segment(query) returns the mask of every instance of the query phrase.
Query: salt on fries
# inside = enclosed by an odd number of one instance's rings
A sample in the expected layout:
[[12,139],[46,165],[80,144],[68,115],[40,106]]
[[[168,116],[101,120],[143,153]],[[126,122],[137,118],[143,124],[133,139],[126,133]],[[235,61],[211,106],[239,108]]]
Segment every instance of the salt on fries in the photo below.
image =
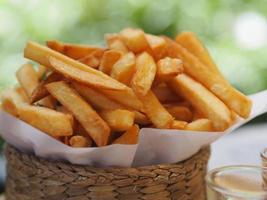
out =
[[36,71],[32,64],[25,64],[16,73],[20,86],[2,93],[2,109],[14,116],[37,128],[69,146],[78,147],[104,146],[110,144],[138,144],[139,129],[143,127],[153,127],[163,129],[177,129],[187,131],[224,131],[235,123],[238,116],[245,118],[249,116],[251,109],[251,103],[250,99],[230,85],[220,72],[207,50],[194,33],[184,32],[176,36],[175,40],[162,36],[157,36],[145,33],[142,29],[127,28],[118,33],[108,34],[104,37],[108,47],[99,47],[95,46],[65,43],[58,41],[48,41],[46,47],[34,42],[28,42],[24,51],[24,56],[29,59],[38,63],[39,67]]

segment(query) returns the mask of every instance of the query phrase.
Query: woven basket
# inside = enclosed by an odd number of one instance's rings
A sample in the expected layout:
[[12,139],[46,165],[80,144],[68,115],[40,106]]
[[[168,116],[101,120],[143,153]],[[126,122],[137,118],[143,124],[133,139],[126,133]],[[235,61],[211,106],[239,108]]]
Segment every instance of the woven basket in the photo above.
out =
[[50,200],[128,200],[138,199],[149,200],[206,200],[206,192],[204,178],[211,149],[207,148],[201,150],[197,154],[186,160],[175,164],[165,164],[134,168],[107,168],[103,169],[60,162],[53,162],[42,159],[35,156],[22,153],[7,144],[6,151],[7,167],[6,200],[37,200],[41,199]]

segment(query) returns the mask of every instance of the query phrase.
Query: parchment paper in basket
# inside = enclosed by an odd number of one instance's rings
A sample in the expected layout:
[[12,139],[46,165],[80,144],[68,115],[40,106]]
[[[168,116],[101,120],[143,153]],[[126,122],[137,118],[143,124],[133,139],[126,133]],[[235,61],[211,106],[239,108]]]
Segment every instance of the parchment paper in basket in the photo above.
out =
[[232,131],[253,118],[263,113],[267,112],[267,91],[250,96],[254,104],[251,117],[246,120],[241,120],[235,125],[223,133],[203,132],[189,132],[174,130],[163,130],[147,128],[142,129],[140,133],[140,141],[138,145],[114,145],[98,148],[72,148],[63,144],[42,132],[34,128],[20,120],[0,110],[0,134],[7,142],[13,145],[22,151],[32,152],[36,155],[40,157],[59,160],[66,160],[74,164],[83,164],[98,167],[121,166],[119,167],[141,166],[164,163],[175,163],[190,157],[197,152],[200,148],[213,142],[224,134]]

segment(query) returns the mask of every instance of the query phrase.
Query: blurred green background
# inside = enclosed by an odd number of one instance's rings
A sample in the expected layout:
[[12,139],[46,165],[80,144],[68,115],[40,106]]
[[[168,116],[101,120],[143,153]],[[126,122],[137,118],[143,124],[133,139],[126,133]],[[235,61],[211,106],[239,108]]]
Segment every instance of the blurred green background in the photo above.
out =
[[34,40],[42,43],[49,39],[56,39],[68,42],[98,44],[103,44],[103,34],[110,32],[117,32],[126,27],[141,27],[147,32],[155,34],[166,34],[170,36],[174,36],[181,31],[188,30],[195,32],[205,43],[218,65],[225,75],[233,84],[244,92],[250,94],[267,88],[267,11],[266,0],[185,0],[77,0],[73,1],[61,0],[0,0],[0,91],[15,84],[15,78],[14,73],[24,61],[22,53],[26,40]]

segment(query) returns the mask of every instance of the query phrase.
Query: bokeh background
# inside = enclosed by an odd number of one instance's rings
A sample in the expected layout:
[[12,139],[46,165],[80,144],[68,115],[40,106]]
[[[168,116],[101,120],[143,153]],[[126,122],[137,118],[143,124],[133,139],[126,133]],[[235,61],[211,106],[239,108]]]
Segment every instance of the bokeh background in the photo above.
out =
[[178,33],[184,30],[194,31],[204,42],[218,65],[225,75],[233,84],[244,92],[250,94],[267,88],[267,11],[266,0],[185,0],[77,0],[73,1],[63,0],[0,0],[0,91],[17,83],[13,74],[24,61],[22,53],[26,40],[34,40],[42,43],[49,39],[56,39],[68,42],[96,44],[103,44],[103,34],[110,32],[117,32],[126,27],[140,27],[146,31],[155,34],[165,34],[173,37]]

